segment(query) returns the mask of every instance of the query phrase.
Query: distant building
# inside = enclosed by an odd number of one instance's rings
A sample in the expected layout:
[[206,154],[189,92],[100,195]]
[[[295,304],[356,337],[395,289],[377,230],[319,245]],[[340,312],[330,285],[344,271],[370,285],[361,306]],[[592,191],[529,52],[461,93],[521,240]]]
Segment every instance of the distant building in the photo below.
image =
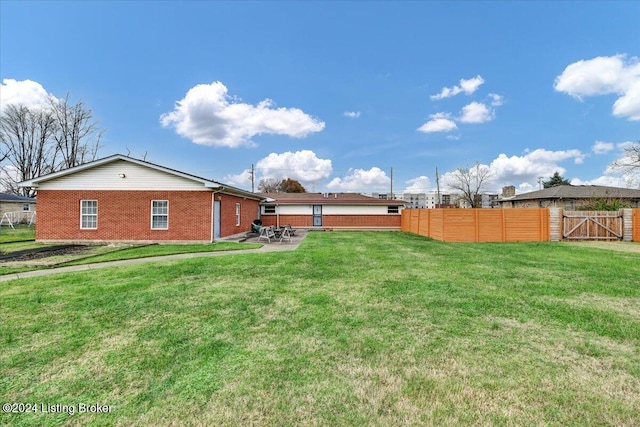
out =
[[401,215],[404,202],[400,200],[389,200],[385,198],[368,196],[355,193],[261,193],[263,200],[260,204],[261,209],[260,213],[262,225],[268,226],[290,225],[294,227],[301,227],[315,229],[380,229],[401,230]]
[[582,186],[562,185],[541,190],[512,196],[511,189],[504,190],[499,202],[502,208],[526,208],[549,207],[558,207],[567,210],[588,210],[588,207],[599,201],[610,203],[617,200],[622,205],[626,207],[635,208],[640,207],[640,190],[614,187],[584,185]]
[[0,224],[4,225],[20,223],[31,223],[35,222],[36,203],[36,199],[7,193],[0,193]]
[[400,199],[405,201],[405,207],[411,209],[431,209],[435,208],[438,203],[437,199],[437,193],[403,193]]

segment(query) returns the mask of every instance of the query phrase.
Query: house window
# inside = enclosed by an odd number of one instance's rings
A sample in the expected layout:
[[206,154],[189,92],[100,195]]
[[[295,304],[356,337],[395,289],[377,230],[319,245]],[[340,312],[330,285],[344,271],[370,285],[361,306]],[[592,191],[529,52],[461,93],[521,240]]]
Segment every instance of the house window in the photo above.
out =
[[152,200],[151,223],[151,229],[165,230],[168,229],[168,200]]
[[236,226],[240,226],[240,222],[241,216],[240,214],[241,210],[241,205],[240,203],[236,203]]
[[97,200],[81,200],[81,216],[80,229],[97,229],[97,224],[98,204]]
[[264,206],[264,213],[267,214],[275,214],[276,212],[276,207],[274,206]]
[[388,206],[388,214],[398,214],[399,212],[399,207],[397,206]]
[[30,209],[30,204],[26,203],[24,204],[23,205],[22,210],[25,211],[29,211]]

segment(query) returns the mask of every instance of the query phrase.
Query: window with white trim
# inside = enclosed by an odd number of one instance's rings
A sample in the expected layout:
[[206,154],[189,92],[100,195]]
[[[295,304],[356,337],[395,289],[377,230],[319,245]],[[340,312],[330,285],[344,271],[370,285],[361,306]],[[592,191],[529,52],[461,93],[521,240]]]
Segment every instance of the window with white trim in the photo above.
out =
[[158,230],[164,230],[168,229],[168,200],[152,200],[151,213],[151,229]]
[[236,203],[236,226],[240,226],[241,217],[240,212],[241,214],[241,205],[240,203]]
[[80,229],[97,229],[97,224],[98,204],[97,200],[81,200],[80,207]]
[[398,214],[399,212],[399,207],[397,206],[388,206],[388,214]]
[[25,211],[30,211],[30,205],[29,203],[25,203],[24,205],[23,203],[23,207],[22,210]]
[[276,207],[273,205],[269,206],[269,205],[265,206],[264,207],[264,213],[267,214],[275,214],[276,212]]

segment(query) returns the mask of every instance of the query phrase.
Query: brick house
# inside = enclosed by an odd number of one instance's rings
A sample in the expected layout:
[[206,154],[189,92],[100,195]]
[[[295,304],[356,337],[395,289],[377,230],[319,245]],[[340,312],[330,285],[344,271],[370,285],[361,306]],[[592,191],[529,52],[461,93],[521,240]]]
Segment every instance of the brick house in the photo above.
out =
[[75,167],[19,183],[21,187],[37,189],[38,211],[38,223],[36,229],[36,240],[42,242],[60,241],[87,242],[185,242],[203,243],[250,230],[252,220],[258,215],[261,196],[237,188],[144,161],[118,154]]
[[504,187],[502,197],[498,200],[502,208],[522,208],[555,207],[570,211],[577,210],[592,210],[587,207],[599,201],[609,203],[616,201],[625,207],[634,208],[640,207],[640,190],[624,188],[589,185],[574,186],[570,185],[561,185],[515,196],[515,187]]
[[288,225],[313,229],[380,229],[401,230],[401,213],[405,202],[401,200],[389,200],[371,197],[355,193],[261,193],[264,199],[261,203],[261,218],[263,225]]

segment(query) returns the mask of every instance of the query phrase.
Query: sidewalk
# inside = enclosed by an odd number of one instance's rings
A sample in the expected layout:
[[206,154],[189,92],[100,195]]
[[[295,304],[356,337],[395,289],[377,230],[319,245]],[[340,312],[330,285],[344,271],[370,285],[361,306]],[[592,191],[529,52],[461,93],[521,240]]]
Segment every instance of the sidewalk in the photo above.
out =
[[[0,276],[0,282],[4,282],[12,280],[44,276],[62,273],[78,272],[113,267],[133,265],[149,262],[158,262],[206,257],[212,257],[245,254],[250,253],[265,253],[295,250],[306,236],[306,230],[296,230],[296,236],[292,236],[291,241],[275,242],[269,243],[264,240],[258,242],[257,237],[245,240],[250,243],[262,243],[265,245],[258,249],[252,249],[233,251],[224,251],[191,253],[170,255],[105,262],[38,270],[19,273],[14,273]],[[240,235],[223,239],[230,241],[240,239]]]

